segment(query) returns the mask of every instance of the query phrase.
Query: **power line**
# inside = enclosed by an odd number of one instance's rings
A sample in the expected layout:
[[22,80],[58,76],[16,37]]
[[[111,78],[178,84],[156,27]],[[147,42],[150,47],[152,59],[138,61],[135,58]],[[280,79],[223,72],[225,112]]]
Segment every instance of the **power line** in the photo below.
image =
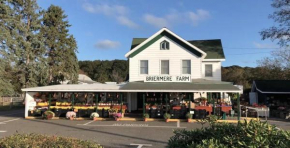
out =
[[252,47],[254,48],[250,47],[224,47],[222,48],[233,49],[282,49],[280,48],[256,48]]
[[268,53],[272,53],[270,52],[257,52],[253,53],[245,53],[231,54],[226,54],[229,55],[242,55],[255,54]]

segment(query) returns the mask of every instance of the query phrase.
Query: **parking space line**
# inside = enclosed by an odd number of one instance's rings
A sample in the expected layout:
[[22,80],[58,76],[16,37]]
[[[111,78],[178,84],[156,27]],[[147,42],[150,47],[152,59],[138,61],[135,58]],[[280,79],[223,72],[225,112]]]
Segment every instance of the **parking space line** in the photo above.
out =
[[142,148],[143,146],[147,147],[151,147],[153,145],[151,144],[131,144],[129,145],[138,146],[137,148]]
[[3,133],[8,131],[0,131],[0,133]]
[[10,120],[0,122],[0,124],[6,124],[8,122],[19,120],[21,118],[18,118]]
[[88,122],[82,125],[87,125],[93,122],[94,122],[94,120],[89,122]]

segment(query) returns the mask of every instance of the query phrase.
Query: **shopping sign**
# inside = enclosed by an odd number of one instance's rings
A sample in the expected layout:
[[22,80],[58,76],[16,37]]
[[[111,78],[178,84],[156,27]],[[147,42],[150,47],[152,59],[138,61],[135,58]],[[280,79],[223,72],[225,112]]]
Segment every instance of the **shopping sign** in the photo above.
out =
[[191,76],[175,76],[167,75],[163,75],[155,76],[157,75],[152,76],[148,75],[147,77],[146,75],[144,82],[191,82]]

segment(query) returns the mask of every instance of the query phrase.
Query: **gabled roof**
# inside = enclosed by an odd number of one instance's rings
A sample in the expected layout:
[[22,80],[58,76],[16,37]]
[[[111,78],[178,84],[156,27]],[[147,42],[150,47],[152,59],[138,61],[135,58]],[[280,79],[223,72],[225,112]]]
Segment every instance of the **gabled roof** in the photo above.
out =
[[139,44],[132,44],[131,49],[125,56],[126,57],[133,57],[148,47],[162,37],[165,36],[169,38],[174,41],[181,46],[182,46],[187,50],[188,50],[197,56],[204,58],[207,54],[202,50],[188,42],[177,35],[166,28],[163,28],[150,37],[145,39],[143,38],[136,39],[136,42]]
[[[206,53],[207,53],[207,57],[206,55],[205,59],[225,59],[225,56],[223,50],[222,44],[220,39],[211,39],[209,40],[192,40],[188,41],[188,42],[202,50]],[[147,39],[148,38],[133,38],[131,46],[131,50]]]
[[256,90],[262,93],[290,93],[290,80],[255,80],[253,83],[253,88],[254,88],[258,89]]

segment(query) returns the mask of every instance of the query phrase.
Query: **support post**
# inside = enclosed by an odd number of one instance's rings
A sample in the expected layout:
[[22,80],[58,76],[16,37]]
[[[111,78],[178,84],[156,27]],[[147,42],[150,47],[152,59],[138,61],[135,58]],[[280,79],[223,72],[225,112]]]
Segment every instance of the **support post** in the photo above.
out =
[[95,106],[96,108],[95,110],[97,113],[98,109],[98,99],[99,95],[100,94],[96,93],[96,101]]
[[217,114],[215,112],[215,100],[212,96],[212,93],[209,93],[209,95],[212,101],[213,105],[213,115]]
[[191,101],[190,94],[188,94],[189,107],[189,113],[191,110]]
[[143,95],[143,114],[142,117],[145,113],[145,92]]
[[72,93],[72,103],[71,101],[72,107],[72,111],[74,107],[75,95],[76,94]]
[[123,113],[122,109],[123,103],[123,97],[122,99],[123,95],[124,94],[120,93],[120,100],[121,108],[120,106],[121,112],[122,115]]
[[241,110],[240,105],[240,97],[238,92],[237,94],[237,101],[238,111],[237,115],[238,113],[238,120],[240,120],[241,115],[240,112],[240,108]]
[[168,113],[168,98],[167,93],[165,97],[166,105],[166,113]]
[[51,100],[51,93],[49,93],[49,100],[48,109],[50,112]]

